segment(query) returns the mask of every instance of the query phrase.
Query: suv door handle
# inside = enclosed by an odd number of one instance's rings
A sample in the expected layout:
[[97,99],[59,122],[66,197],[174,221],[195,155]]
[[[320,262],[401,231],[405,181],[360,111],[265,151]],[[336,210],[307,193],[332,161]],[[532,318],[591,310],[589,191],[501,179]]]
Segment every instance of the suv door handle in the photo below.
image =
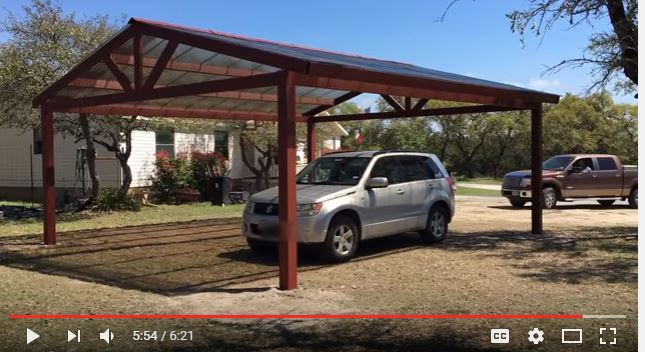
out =
[[405,192],[402,190],[400,189],[396,191],[396,194],[399,195],[403,195]]
[[435,185],[434,184],[430,184],[429,183],[428,188],[433,189],[435,188]]

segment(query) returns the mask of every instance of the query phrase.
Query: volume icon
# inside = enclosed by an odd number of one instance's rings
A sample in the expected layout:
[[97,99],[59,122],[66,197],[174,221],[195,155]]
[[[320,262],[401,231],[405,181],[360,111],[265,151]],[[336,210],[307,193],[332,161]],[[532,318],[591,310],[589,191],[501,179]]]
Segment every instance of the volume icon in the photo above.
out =
[[104,341],[109,344],[113,339],[114,337],[113,331],[112,333],[109,328],[99,334],[99,339]]

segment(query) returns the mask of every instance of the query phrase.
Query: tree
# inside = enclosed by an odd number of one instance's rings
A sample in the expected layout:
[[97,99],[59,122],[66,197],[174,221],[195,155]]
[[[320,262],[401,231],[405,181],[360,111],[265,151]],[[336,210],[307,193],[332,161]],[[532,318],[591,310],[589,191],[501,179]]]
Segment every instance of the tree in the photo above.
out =
[[595,82],[589,87],[590,91],[596,88],[604,88],[615,78],[621,75],[628,79],[628,83],[620,82],[617,87],[628,90],[633,90],[638,83],[638,18],[638,0],[528,0],[528,9],[513,11],[507,15],[511,22],[511,30],[524,35],[527,28],[538,36],[542,36],[560,21],[566,20],[571,28],[584,23],[592,23],[602,21],[608,18],[612,28],[612,32],[598,32],[591,36],[585,53],[581,58],[566,59],[549,69],[553,71],[572,66],[592,65]]
[[[630,92],[635,92],[638,80],[638,0],[525,0],[529,3],[526,9],[512,11],[506,15],[511,23],[511,31],[519,33],[522,43],[527,30],[537,36],[542,37],[558,23],[566,21],[570,28],[586,23],[593,25],[609,20],[612,30],[608,32],[597,32],[590,37],[584,54],[580,58],[564,59],[559,63],[548,68],[546,72],[556,72],[567,67],[591,66],[594,82],[587,88],[588,92],[605,89],[610,83],[615,82],[614,88],[619,91]],[[447,13],[459,0],[451,0],[438,20],[443,22]]]
[[[17,15],[10,12],[0,28],[9,34],[10,38],[0,45],[0,125],[21,128],[33,128],[39,126],[39,111],[31,107],[32,99],[43,90],[63,75],[85,55],[113,34],[116,29],[107,16],[101,15],[79,18],[74,13],[65,14],[60,6],[49,0],[33,0],[30,6],[24,6],[21,14]],[[97,196],[100,182],[95,166],[94,146],[87,115],[74,116],[66,115],[57,115],[56,128],[58,132],[82,137],[86,143],[89,174],[92,180],[92,198]],[[71,118],[75,123],[68,123]]]

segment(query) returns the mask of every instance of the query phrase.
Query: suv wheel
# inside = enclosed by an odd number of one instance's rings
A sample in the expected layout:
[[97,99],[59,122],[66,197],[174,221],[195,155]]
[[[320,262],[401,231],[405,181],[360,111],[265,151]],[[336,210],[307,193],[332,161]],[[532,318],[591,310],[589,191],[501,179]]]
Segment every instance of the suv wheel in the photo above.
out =
[[638,208],[638,187],[636,186],[631,191],[628,199],[630,207],[636,209]]
[[557,203],[557,194],[554,188],[550,187],[547,187],[542,190],[542,202],[543,208],[550,209],[555,208]]
[[323,245],[322,252],[323,255],[328,261],[338,263],[347,261],[355,255],[358,245],[359,238],[357,226],[352,219],[344,216],[337,216],[332,220],[327,233],[326,239]]
[[510,198],[509,200],[511,205],[514,207],[523,207],[526,203],[526,201],[520,198]]
[[446,211],[443,207],[434,206],[430,211],[425,229],[420,232],[421,238],[424,243],[437,243],[442,242],[445,238],[447,234],[448,230],[448,215]]

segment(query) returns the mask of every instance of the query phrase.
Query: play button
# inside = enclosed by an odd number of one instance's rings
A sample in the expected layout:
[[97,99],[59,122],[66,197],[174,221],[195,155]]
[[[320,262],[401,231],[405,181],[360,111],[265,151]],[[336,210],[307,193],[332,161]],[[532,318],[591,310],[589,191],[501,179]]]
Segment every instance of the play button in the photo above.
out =
[[29,329],[27,329],[26,332],[26,343],[29,344],[40,337],[40,335],[33,331]]

